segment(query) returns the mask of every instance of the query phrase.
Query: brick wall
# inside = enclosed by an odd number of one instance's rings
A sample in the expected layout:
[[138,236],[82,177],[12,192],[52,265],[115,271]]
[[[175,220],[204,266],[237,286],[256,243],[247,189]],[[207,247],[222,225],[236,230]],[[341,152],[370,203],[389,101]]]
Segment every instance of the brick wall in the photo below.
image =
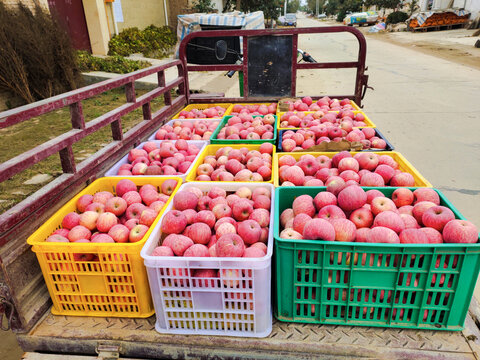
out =
[[178,0],[176,1],[168,1],[168,11],[169,25],[173,28],[176,33],[177,29],[177,26],[178,22],[177,17],[179,14],[183,14],[188,13],[184,10],[189,7],[189,3],[188,0]]

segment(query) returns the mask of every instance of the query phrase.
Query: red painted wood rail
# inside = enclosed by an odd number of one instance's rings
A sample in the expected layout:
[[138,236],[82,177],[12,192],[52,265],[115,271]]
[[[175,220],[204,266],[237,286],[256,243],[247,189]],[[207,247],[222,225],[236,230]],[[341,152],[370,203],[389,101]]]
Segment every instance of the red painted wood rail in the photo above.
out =
[[[179,57],[182,61],[187,72],[194,71],[243,71],[244,75],[243,80],[244,96],[239,98],[213,98],[207,94],[200,94],[190,95],[188,90],[186,96],[190,96],[189,103],[211,102],[257,102],[278,100],[278,98],[266,98],[248,97],[248,38],[251,37],[273,35],[289,35],[293,37],[292,46],[292,62],[293,66],[292,77],[292,86],[290,96],[295,97],[296,93],[297,70],[314,69],[335,69],[356,68],[355,89],[354,94],[340,95],[328,94],[329,96],[339,98],[348,98],[352,99],[360,106],[364,94],[368,83],[368,75],[365,75],[366,45],[366,41],[364,35],[356,28],[344,26],[333,26],[329,27],[296,28],[286,29],[239,30],[221,30],[193,32],[185,37],[180,45],[179,52]],[[346,33],[350,33],[357,39],[359,46],[357,61],[339,62],[297,63],[297,52],[298,36],[302,34],[319,34]],[[222,64],[212,65],[188,65],[186,59],[186,52],[188,43],[192,40],[199,37],[227,37],[230,36],[238,36],[243,37],[243,65]],[[318,98],[322,94],[309,94],[310,96]]]
[[[0,182],[4,181],[52,155],[59,153],[63,174],[26,199],[0,215],[0,247],[16,236],[15,226],[27,221],[48,210],[50,204],[59,199],[67,188],[72,188],[96,177],[100,172],[105,162],[119,156],[138,143],[160,126],[161,123],[187,104],[186,87],[187,80],[181,60],[173,60],[167,63],[141,70],[113,79],[105,81],[11,110],[0,113],[0,128],[5,128],[37,116],[68,106],[70,107],[72,130],[0,164]],[[125,86],[126,103],[85,124],[81,101],[121,86]],[[77,165],[73,155],[72,145],[110,124],[112,132],[112,142],[92,156]],[[154,73],[158,74],[158,87],[137,98],[135,94],[135,81]],[[121,117],[140,107],[143,111],[143,121],[124,134],[122,130]],[[150,102],[163,94],[165,105],[157,111],[152,113]],[[178,76],[167,84],[165,78],[165,69],[177,67]],[[179,87],[179,96],[172,100],[170,91]]]

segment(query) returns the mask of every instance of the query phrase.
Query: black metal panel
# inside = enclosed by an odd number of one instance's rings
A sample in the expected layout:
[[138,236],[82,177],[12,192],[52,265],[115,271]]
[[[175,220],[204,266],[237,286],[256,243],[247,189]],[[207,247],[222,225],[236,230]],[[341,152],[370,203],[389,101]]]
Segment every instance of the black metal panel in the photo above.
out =
[[292,36],[261,36],[248,38],[248,96],[290,96],[292,85],[292,47],[293,41]]

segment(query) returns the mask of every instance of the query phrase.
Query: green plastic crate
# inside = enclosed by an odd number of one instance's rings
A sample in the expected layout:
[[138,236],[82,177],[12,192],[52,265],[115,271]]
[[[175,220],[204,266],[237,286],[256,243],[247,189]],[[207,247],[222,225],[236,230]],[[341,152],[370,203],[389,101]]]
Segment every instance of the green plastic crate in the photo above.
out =
[[[271,143],[276,146],[277,138],[277,116],[273,115],[275,119],[273,126],[273,139],[268,139],[248,140],[240,139],[236,140],[228,139],[216,139],[221,129],[226,125],[228,121],[233,115],[225,116],[219,125],[216,129],[211,136],[210,143],[213,144],[256,144]],[[264,117],[261,115],[257,115],[253,117]]]
[[[462,330],[480,268],[480,244],[438,244],[434,245],[416,244],[381,244],[346,242],[332,242],[316,240],[289,240],[279,238],[280,225],[279,220],[281,212],[290,206],[297,196],[307,194],[313,197],[319,192],[326,191],[325,187],[281,187],[276,189],[274,233],[275,242],[274,261],[274,309],[276,318],[281,321],[356,326],[366,326],[444,330]],[[441,205],[450,208],[458,219],[465,219],[440,191],[435,190],[440,195]],[[376,188],[390,198],[396,187]]]

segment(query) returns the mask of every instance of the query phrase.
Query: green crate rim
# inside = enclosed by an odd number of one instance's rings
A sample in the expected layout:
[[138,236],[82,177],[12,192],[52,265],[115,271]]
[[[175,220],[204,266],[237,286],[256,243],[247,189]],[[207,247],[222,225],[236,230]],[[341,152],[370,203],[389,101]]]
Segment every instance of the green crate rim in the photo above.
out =
[[[230,118],[237,115],[228,115],[224,116],[220,123],[212,134],[210,140],[210,144],[257,144],[270,143],[276,145],[278,133],[277,130],[277,115],[272,114],[275,119],[273,126],[274,127],[273,132],[273,138],[271,139],[246,140],[242,139],[235,140],[229,139],[216,139],[220,131],[227,123]],[[265,117],[262,115],[254,115],[254,117]]]
[[[276,214],[274,226],[274,237],[276,241],[288,243],[321,244],[335,244],[353,246],[378,247],[378,246],[395,248],[395,247],[418,248],[426,247],[426,244],[406,244],[372,243],[350,242],[341,242],[318,240],[292,239],[284,239],[279,237],[279,221],[278,221],[280,214],[280,197],[282,192],[283,192],[296,187],[277,187],[275,197],[275,210]],[[431,188],[437,192],[440,198],[441,205],[450,208],[454,214],[456,219],[467,220],[459,211],[445,196],[439,189]],[[479,242],[470,244],[454,243],[428,244],[428,247],[444,247],[448,246],[457,247],[463,247],[478,248],[480,253],[480,233],[479,236]],[[366,191],[371,190],[378,190],[384,192],[381,190],[392,190],[392,192],[399,187],[360,187]],[[326,191],[326,186],[321,187],[298,187],[299,188],[309,192],[310,189],[318,191],[316,192]],[[403,187],[412,191],[425,187]]]

